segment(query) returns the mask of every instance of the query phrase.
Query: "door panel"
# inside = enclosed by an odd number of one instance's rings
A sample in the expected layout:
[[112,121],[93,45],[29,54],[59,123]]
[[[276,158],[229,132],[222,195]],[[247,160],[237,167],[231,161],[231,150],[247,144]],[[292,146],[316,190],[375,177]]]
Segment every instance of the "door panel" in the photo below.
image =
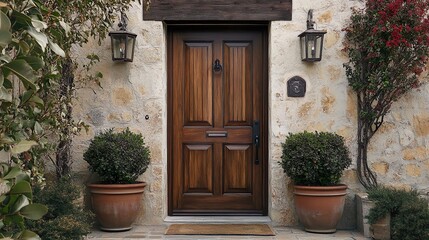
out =
[[[266,28],[250,29],[241,29],[197,28],[190,30],[170,28],[169,33],[169,191],[169,215],[241,215],[245,214],[260,215],[267,215],[267,191],[266,126],[266,84],[267,69],[266,60]],[[253,124],[256,120],[261,123],[260,144],[259,149],[254,143],[254,133]],[[222,71],[214,71],[213,67],[217,59],[222,66]],[[259,164],[254,160],[260,159]]]
[[248,42],[226,42],[224,45],[224,82],[225,84],[224,89],[225,93],[224,106],[224,126],[250,126],[252,118],[252,81],[252,44]]
[[213,104],[212,99],[212,69],[211,65],[212,51],[212,43],[201,43],[195,42],[193,43],[185,42],[185,58],[186,62],[184,63],[186,79],[185,77],[184,99],[185,113],[184,111],[185,121],[185,126],[213,126],[212,109]]
[[252,145],[225,145],[224,150],[224,190],[223,194],[232,193],[245,193],[252,194],[252,169],[253,162],[248,160],[252,158]]
[[212,180],[213,172],[212,173],[213,167],[213,149],[211,145],[186,145],[185,147],[183,160],[184,162],[184,194],[189,193],[213,193],[213,184]]

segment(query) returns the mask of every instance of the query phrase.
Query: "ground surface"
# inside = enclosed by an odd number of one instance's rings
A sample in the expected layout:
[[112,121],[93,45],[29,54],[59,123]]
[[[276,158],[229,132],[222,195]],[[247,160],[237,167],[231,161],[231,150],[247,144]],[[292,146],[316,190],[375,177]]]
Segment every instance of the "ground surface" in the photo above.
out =
[[346,231],[342,230],[332,234],[318,234],[308,233],[298,228],[280,227],[273,227],[276,236],[266,236],[262,237],[250,236],[213,236],[215,235],[205,236],[197,235],[191,236],[187,235],[185,236],[177,235],[171,236],[164,235],[168,225],[163,225],[149,226],[143,225],[145,226],[134,226],[132,230],[125,232],[111,233],[113,232],[104,232],[96,230],[86,238],[89,240],[97,239],[106,240],[117,240],[121,239],[125,240],[146,239],[160,239],[183,240],[194,240],[201,239],[199,240],[208,239],[212,240],[227,239],[262,239],[285,240],[332,240],[330,239],[339,240],[366,240],[371,238],[366,238],[361,234],[355,231]]

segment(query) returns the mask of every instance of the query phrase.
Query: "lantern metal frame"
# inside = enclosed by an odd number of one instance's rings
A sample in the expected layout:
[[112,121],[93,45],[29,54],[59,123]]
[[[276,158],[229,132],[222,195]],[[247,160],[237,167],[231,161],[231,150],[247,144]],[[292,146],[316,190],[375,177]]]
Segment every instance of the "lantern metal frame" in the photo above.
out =
[[321,61],[323,48],[324,36],[328,31],[314,29],[313,13],[313,9],[309,9],[307,17],[307,30],[298,35],[300,39],[301,57],[302,61],[308,62],[312,62]]
[[125,14],[121,12],[121,17],[120,21],[118,25],[119,29],[118,31],[112,31],[108,33],[111,38],[112,60],[119,62],[132,62],[134,55],[135,43],[137,35],[133,33],[127,31],[128,18]]

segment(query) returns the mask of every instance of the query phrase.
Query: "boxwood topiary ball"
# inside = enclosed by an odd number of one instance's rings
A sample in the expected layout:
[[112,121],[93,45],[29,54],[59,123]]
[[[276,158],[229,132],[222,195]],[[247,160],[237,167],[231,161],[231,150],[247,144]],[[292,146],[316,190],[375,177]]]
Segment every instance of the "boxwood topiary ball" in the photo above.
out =
[[102,182],[110,184],[123,183],[134,183],[138,177],[145,172],[150,162],[150,150],[145,144],[144,140],[141,134],[131,132],[128,128],[121,132],[115,132],[111,129],[101,133],[93,138],[87,150],[84,154],[84,160],[88,162],[90,171],[98,174]]

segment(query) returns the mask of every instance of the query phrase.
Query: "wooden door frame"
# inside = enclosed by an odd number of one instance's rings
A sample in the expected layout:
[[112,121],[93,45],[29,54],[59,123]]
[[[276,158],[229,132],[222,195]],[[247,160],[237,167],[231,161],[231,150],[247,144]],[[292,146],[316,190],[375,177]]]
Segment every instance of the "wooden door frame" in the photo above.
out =
[[263,68],[263,95],[262,112],[261,127],[262,145],[261,143],[262,158],[261,162],[263,169],[263,194],[262,198],[263,206],[263,217],[268,215],[268,170],[269,165],[268,160],[268,123],[268,94],[268,32],[269,22],[196,22],[183,22],[166,22],[167,31],[167,177],[168,191],[167,198],[168,216],[173,216],[172,190],[173,181],[172,176],[172,154],[173,140],[172,133],[173,127],[172,108],[173,84],[172,79],[173,69],[172,65],[173,57],[172,59],[173,51],[172,30],[191,30],[200,28],[207,29],[228,29],[232,28],[241,29],[248,29],[261,31],[263,35],[263,56],[262,63],[264,63]]

